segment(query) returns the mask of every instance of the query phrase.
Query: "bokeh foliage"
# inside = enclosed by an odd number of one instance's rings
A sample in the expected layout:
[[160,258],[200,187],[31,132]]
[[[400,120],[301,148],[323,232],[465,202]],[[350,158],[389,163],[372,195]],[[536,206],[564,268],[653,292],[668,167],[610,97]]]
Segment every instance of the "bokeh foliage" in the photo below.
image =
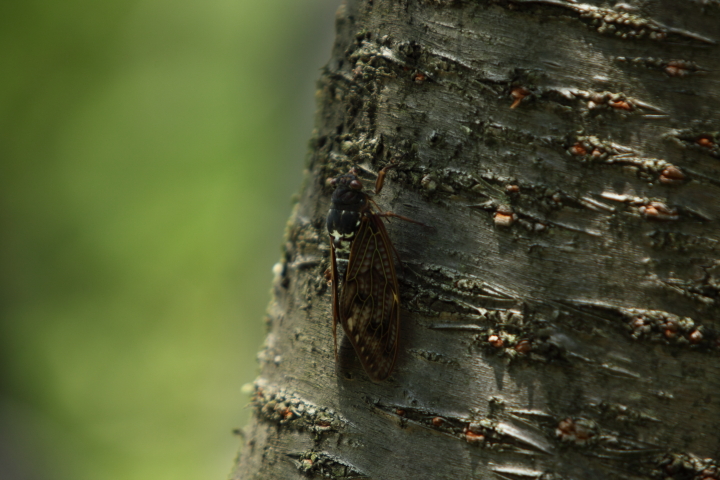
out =
[[225,478],[240,442],[230,431],[246,422],[245,397],[239,387],[255,377],[255,356],[263,337],[262,317],[292,195],[299,186],[306,140],[311,131],[313,78],[328,55],[335,1],[126,0],[97,2],[88,0],[30,0],[0,4],[0,390],[0,477],[9,479],[94,480],[102,478],[137,480]]

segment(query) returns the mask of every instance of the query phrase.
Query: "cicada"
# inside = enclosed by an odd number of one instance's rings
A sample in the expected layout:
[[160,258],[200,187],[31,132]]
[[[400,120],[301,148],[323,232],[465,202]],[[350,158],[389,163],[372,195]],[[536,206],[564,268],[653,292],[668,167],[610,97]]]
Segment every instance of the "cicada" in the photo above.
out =
[[[341,324],[371,381],[385,380],[393,370],[397,356],[400,318],[400,303],[398,283],[394,264],[393,247],[382,219],[391,216],[418,223],[391,212],[381,212],[368,193],[364,192],[357,170],[353,169],[347,174],[332,179],[332,184],[336,187],[332,195],[331,204],[327,219],[327,226],[330,238],[333,327],[336,357],[337,353],[337,322]],[[338,254],[349,255],[341,289],[339,287]],[[385,172],[383,168],[376,183],[376,194],[380,190]]]

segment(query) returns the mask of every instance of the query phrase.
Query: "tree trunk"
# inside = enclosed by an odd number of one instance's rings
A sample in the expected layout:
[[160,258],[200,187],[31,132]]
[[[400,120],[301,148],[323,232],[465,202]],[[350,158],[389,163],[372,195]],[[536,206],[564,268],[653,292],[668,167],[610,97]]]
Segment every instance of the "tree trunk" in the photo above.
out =
[[[337,13],[337,38],[332,57],[319,82],[319,112],[303,189],[287,228],[284,257],[276,267],[274,295],[267,317],[269,331],[252,400],[255,411],[233,479],[339,478],[410,479],[585,479],[590,478],[719,479],[720,447],[720,133],[719,69],[720,3],[716,0],[635,0],[609,7],[607,2],[575,3],[571,1],[349,0]],[[326,180],[359,166],[366,184],[387,164],[394,164],[376,201],[379,206],[433,226],[433,230],[393,219],[386,226],[401,260],[397,270],[402,304],[400,345],[396,369],[387,381],[371,383],[348,341],[341,342],[338,365],[333,354],[331,292],[324,274],[330,263],[325,219],[332,190]]]

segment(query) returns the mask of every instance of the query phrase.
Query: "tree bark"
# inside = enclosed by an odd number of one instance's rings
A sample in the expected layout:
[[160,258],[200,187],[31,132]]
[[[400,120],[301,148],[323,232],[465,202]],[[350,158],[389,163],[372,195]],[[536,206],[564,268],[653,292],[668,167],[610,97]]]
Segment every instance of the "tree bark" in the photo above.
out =
[[[349,0],[337,12],[337,37],[332,56],[318,84],[319,111],[302,191],[288,224],[283,257],[278,266],[267,321],[269,331],[252,400],[255,411],[233,479],[341,478],[405,479],[544,478],[719,479],[720,430],[720,84],[715,74],[719,69],[720,1],[637,0],[611,6],[606,2],[575,3],[571,1]],[[366,185],[387,164],[394,164],[376,201],[382,207],[433,226],[434,230],[395,220],[386,224],[403,266],[398,268],[402,306],[400,348],[395,371],[386,382],[371,383],[351,347],[344,340],[336,366],[333,349],[330,289],[324,274],[329,265],[329,246],[324,224],[332,191],[326,180],[360,166]]]

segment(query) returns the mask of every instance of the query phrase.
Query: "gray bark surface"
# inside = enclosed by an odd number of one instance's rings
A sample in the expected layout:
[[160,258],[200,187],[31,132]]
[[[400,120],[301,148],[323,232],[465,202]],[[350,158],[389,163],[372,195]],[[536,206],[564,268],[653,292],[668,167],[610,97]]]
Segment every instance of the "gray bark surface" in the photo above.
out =
[[[319,111],[302,191],[287,227],[284,256],[276,268],[266,345],[260,354],[261,371],[252,399],[255,412],[232,479],[351,478],[396,479],[579,479],[598,478],[719,479],[720,435],[720,107],[719,2],[659,0],[575,3],[565,0],[512,1],[350,0],[338,10],[335,51],[318,84]],[[329,246],[324,224],[332,189],[325,181],[359,165],[366,185],[389,163],[394,164],[376,201],[381,207],[434,226],[432,230],[394,219],[386,224],[403,266],[398,269],[402,306],[400,349],[394,373],[383,383],[371,383],[347,340],[342,342],[337,366],[333,353],[331,292],[324,274],[329,265]]]

